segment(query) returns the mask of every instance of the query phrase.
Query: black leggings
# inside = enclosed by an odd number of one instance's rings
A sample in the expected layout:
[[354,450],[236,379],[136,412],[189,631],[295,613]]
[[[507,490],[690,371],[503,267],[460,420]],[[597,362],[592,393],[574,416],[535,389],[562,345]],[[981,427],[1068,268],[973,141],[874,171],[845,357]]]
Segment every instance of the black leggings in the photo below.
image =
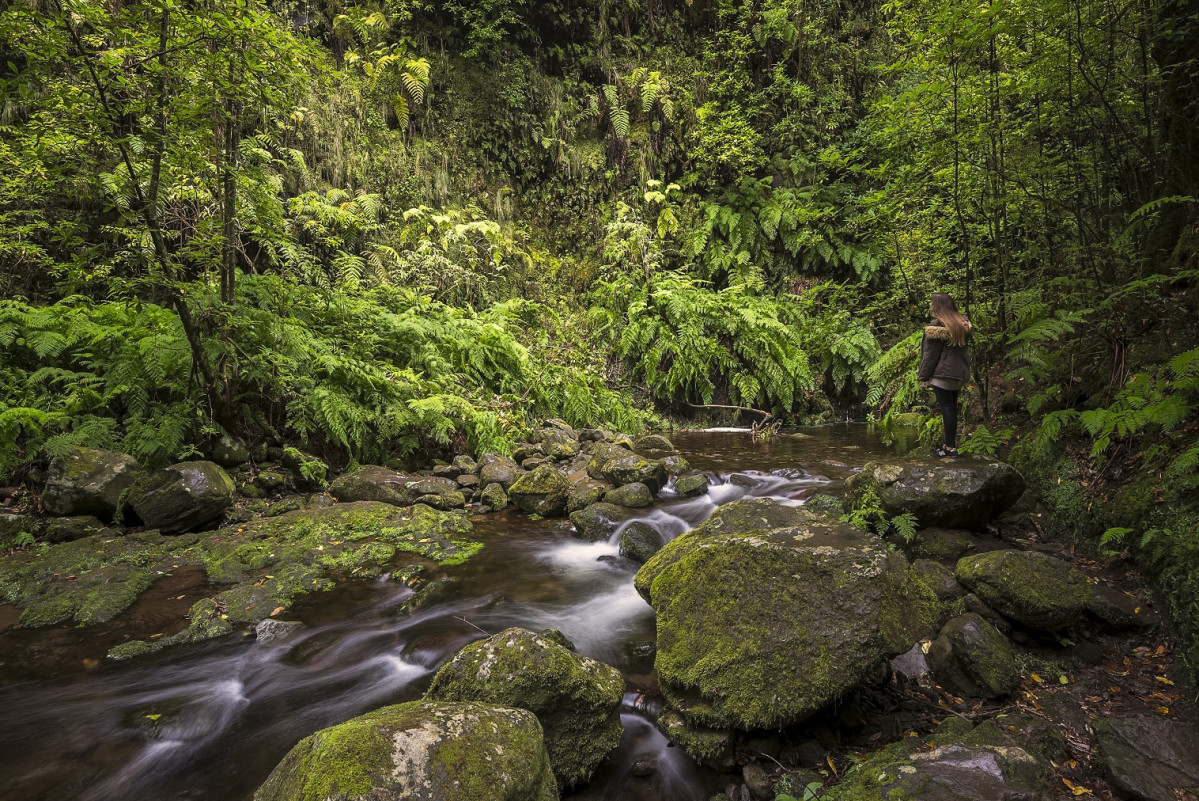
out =
[[934,386],[932,388],[943,417],[945,445],[952,448],[956,446],[957,422],[957,401],[960,390],[949,390]]

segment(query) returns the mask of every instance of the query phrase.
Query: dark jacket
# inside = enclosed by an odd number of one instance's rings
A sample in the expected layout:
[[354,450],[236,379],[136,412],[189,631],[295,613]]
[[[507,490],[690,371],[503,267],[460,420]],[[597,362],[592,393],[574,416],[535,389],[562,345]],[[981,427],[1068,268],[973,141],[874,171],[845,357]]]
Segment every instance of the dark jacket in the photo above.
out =
[[971,369],[967,350],[970,338],[971,325],[967,320],[967,345],[957,346],[950,344],[950,332],[941,321],[935,320],[925,327],[921,350],[921,357],[918,375],[919,382],[928,382],[934,379],[944,379],[968,383],[971,376]]

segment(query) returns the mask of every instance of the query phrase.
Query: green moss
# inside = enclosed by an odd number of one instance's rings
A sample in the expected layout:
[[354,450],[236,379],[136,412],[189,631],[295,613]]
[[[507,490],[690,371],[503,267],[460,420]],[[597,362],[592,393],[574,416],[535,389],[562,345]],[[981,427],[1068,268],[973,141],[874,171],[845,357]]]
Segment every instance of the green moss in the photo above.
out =
[[254,797],[295,801],[323,801],[327,799],[363,797],[370,793],[378,778],[387,776],[393,768],[390,738],[371,721],[361,718],[320,731],[300,741],[286,756]]
[[1094,590],[1084,575],[1059,560],[1034,552],[1008,551],[993,551],[960,559],[955,570],[958,579],[988,604],[1003,614],[1026,625],[1050,631],[1056,631],[1073,624],[1081,615]]

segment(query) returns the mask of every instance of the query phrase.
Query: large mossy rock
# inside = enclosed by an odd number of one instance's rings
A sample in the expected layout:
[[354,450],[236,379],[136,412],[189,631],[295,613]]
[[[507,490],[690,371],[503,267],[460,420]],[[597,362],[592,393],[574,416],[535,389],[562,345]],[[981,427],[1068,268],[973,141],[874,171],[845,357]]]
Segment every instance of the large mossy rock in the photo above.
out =
[[329,489],[330,494],[339,501],[346,502],[369,501],[387,503],[398,506],[408,506],[415,502],[418,496],[411,477],[381,466],[367,465],[339,477],[332,482]]
[[1148,713],[1100,720],[1094,723],[1099,758],[1111,783],[1124,796],[1142,801],[1173,801],[1184,796],[1177,791],[1186,791],[1193,795],[1199,795],[1199,725]]
[[72,446],[65,455],[55,458],[50,464],[46,485],[41,497],[42,508],[49,514],[59,516],[93,515],[107,520],[111,519],[123,494],[143,473],[141,466],[132,456],[114,452]]
[[957,564],[955,572],[958,580],[988,605],[1010,619],[1035,629],[1051,632],[1059,631],[1076,623],[1082,616],[1094,592],[1094,588],[1085,575],[1060,559],[1036,552],[1004,550],[963,557]]
[[944,626],[939,636],[929,647],[927,661],[939,684],[953,692],[971,697],[988,698],[999,698],[1007,695],[1019,685],[1020,677],[1011,644],[994,626],[976,614],[968,613],[951,620]]
[[1051,763],[1064,757],[1065,751],[1060,737],[1047,721],[1013,717],[1000,722],[987,720],[972,729],[967,721],[951,718],[925,738],[904,738],[871,756],[821,797],[830,801],[864,801],[868,799],[902,799],[908,801],[1031,801],[1056,797],[1053,788],[1055,781]]
[[608,503],[601,502],[591,504],[585,508],[569,514],[570,520],[578,537],[589,542],[605,541],[611,537],[620,525],[628,517],[629,512],[626,508]]
[[167,534],[181,533],[217,521],[234,502],[236,495],[234,483],[225,470],[215,463],[206,461],[195,461],[176,464],[138,479],[129,490],[128,499],[130,507],[146,525]]
[[509,500],[522,511],[547,517],[559,517],[565,514],[567,495],[570,489],[570,482],[563,472],[549,465],[542,465],[521,476],[513,483],[508,491]]
[[[703,525],[671,541],[641,568],[634,586],[657,612],[657,668],[664,695],[690,722],[714,728],[774,728],[800,722],[873,674],[885,660],[908,650],[919,637],[930,634],[940,606],[930,589],[912,576],[906,559],[879,540],[847,525],[814,516],[782,503],[757,501],[730,504]],[[776,521],[797,521],[777,528]]]
[[976,457],[961,457],[954,460],[921,459],[890,462],[870,462],[846,483],[846,505],[856,504],[870,489],[875,492],[883,509],[890,515],[913,513],[922,526],[962,527],[980,529],[1019,499],[1025,488],[1024,479],[1016,469],[1007,463]]
[[511,460],[504,456],[493,453],[485,453],[478,459],[478,473],[481,484],[499,483],[505,491],[510,491],[512,484],[525,472]]
[[293,747],[254,795],[254,801],[478,801],[555,801],[558,796],[538,721],[529,711],[483,705],[418,701],[386,707],[308,736]]
[[615,486],[619,486],[639,482],[647,486],[653,494],[659,492],[667,482],[669,476],[665,464],[660,460],[650,460],[618,445],[609,443],[597,443],[586,467],[588,474],[594,479],[608,482]]
[[559,786],[566,788],[586,782],[600,762],[619,744],[622,730],[619,715],[624,683],[619,670],[579,655],[537,633],[514,627],[489,638],[466,646],[438,671],[425,697],[431,700],[485,703],[528,710],[536,715],[541,724],[550,761]]

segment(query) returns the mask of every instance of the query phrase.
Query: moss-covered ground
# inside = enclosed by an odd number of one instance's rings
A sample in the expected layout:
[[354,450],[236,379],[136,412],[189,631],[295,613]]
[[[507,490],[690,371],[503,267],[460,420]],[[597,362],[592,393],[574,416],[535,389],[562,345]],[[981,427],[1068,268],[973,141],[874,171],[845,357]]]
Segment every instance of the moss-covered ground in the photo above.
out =
[[203,565],[209,579],[229,588],[194,604],[189,614],[190,624],[185,631],[153,642],[124,644],[111,652],[114,657],[132,656],[175,643],[200,641],[231,632],[235,627],[252,624],[289,607],[297,597],[333,587],[338,581],[382,574],[399,552],[413,553],[441,564],[457,564],[469,558],[483,546],[470,538],[471,524],[461,515],[437,511],[422,505],[400,508],[382,503],[362,502],[287,513],[276,517],[258,519],[208,532],[167,538],[153,531],[125,536],[97,536],[18,553],[0,562],[0,601],[23,607],[20,624],[29,627],[68,622],[83,626],[106,621],[126,610],[155,579],[183,565]]

